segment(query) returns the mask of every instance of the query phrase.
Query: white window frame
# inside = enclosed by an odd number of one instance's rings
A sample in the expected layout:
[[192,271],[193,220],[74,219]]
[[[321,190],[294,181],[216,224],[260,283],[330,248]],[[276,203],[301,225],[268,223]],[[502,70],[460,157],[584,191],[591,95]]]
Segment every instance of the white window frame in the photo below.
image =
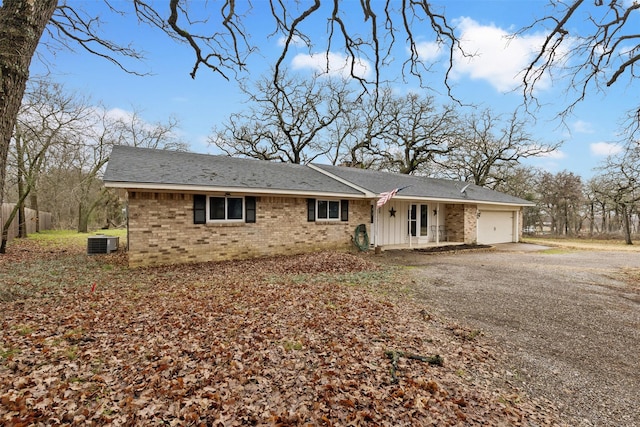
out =
[[[316,199],[316,211],[315,216],[316,221],[341,221],[342,204],[341,200],[329,199]],[[332,218],[329,217],[330,207],[330,203],[338,203],[337,216],[338,217]],[[320,210],[319,206],[321,202],[327,202],[327,217],[325,218],[320,217]]]
[[[208,195],[207,198],[206,209],[206,213],[207,223],[238,223],[245,222],[245,214],[246,204],[244,196],[218,195]],[[224,208],[225,218],[223,219],[211,219],[211,198],[220,199],[225,198],[225,204]],[[228,219],[228,199],[240,199],[242,204],[241,209],[241,218]]]
[[[429,205],[422,203],[409,203],[409,227],[408,234],[413,237],[419,237],[425,238],[429,236]],[[426,230],[426,234],[422,234],[422,230],[423,226],[422,221],[422,210],[423,206],[426,212],[426,224],[423,224],[427,227]],[[416,218],[412,219],[410,218],[412,211],[412,206],[416,206]],[[411,223],[415,223],[416,235],[411,234]]]

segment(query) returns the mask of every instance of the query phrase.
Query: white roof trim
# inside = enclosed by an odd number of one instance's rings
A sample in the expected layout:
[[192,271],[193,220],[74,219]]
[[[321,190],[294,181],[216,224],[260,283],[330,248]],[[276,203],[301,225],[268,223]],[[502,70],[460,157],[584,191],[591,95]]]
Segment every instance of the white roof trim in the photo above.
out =
[[[535,206],[534,203],[525,204],[513,203],[494,201],[489,201],[469,199],[458,199],[440,198],[430,197],[408,196],[395,196],[386,203],[390,203],[394,200],[411,201],[421,201],[442,203],[463,204],[470,204],[504,206],[512,206],[516,207],[527,206]],[[378,196],[374,196],[377,200]]]
[[255,188],[233,187],[218,187],[175,184],[137,183],[109,181],[104,181],[105,187],[117,188],[121,188],[133,191],[140,190],[160,192],[165,191],[179,191],[193,193],[203,192],[209,193],[253,194],[262,195],[285,196],[322,197],[332,198],[355,199],[367,199],[368,197],[363,194],[337,193],[333,192],[292,190]]
[[[364,194],[337,193],[331,192],[275,189],[235,187],[223,187],[197,186],[177,184],[136,183],[112,181],[103,181],[106,187],[126,189],[133,191],[139,190],[160,192],[165,191],[178,191],[194,193],[200,192],[211,193],[251,194],[262,195],[287,196],[322,197],[331,198],[354,199],[368,199],[375,202],[379,197],[378,195],[354,185],[349,185],[354,189]],[[408,196],[402,196],[396,195],[388,203],[394,200],[407,201],[420,201],[440,203],[488,205],[497,206],[511,206],[515,207],[528,206],[534,206],[533,202],[529,204],[524,204],[467,199],[457,199],[426,197]],[[350,184],[343,180],[339,180],[348,185]]]

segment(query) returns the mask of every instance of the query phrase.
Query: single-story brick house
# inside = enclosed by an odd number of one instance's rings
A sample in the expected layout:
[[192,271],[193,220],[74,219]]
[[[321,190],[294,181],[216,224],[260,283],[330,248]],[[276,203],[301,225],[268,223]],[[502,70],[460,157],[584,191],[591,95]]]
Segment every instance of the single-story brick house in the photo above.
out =
[[[283,254],[293,254],[323,250],[345,250],[353,247],[355,229],[363,223],[372,247],[395,248],[461,243],[485,243],[518,242],[522,227],[522,208],[531,202],[467,183],[367,170],[318,164],[301,165],[183,152],[116,146],[112,151],[104,177],[105,186],[120,189],[127,201],[128,217],[128,253],[130,266],[139,266],[249,258]],[[375,206],[381,194],[397,188],[403,188],[381,208]]]

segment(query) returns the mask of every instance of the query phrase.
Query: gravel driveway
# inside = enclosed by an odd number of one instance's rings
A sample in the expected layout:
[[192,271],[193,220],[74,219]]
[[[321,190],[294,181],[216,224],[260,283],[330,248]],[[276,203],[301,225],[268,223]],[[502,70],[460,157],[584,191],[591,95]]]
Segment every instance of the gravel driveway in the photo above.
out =
[[382,262],[415,266],[417,295],[426,301],[432,312],[451,318],[472,328],[479,329],[504,352],[512,379],[532,395],[546,398],[556,404],[570,425],[583,426],[640,426],[640,284],[633,285],[623,280],[626,271],[640,268],[640,252],[573,251],[559,250],[546,251],[532,245],[516,244],[494,250],[445,254],[427,254],[414,251],[388,251],[379,256]]

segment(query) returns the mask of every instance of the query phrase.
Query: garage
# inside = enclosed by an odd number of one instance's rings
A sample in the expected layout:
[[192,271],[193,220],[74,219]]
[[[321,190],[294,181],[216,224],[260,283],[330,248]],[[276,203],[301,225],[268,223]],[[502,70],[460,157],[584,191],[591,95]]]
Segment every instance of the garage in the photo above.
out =
[[483,244],[489,244],[513,242],[517,240],[514,239],[514,211],[499,211],[479,210],[477,229],[478,231],[478,243]]

